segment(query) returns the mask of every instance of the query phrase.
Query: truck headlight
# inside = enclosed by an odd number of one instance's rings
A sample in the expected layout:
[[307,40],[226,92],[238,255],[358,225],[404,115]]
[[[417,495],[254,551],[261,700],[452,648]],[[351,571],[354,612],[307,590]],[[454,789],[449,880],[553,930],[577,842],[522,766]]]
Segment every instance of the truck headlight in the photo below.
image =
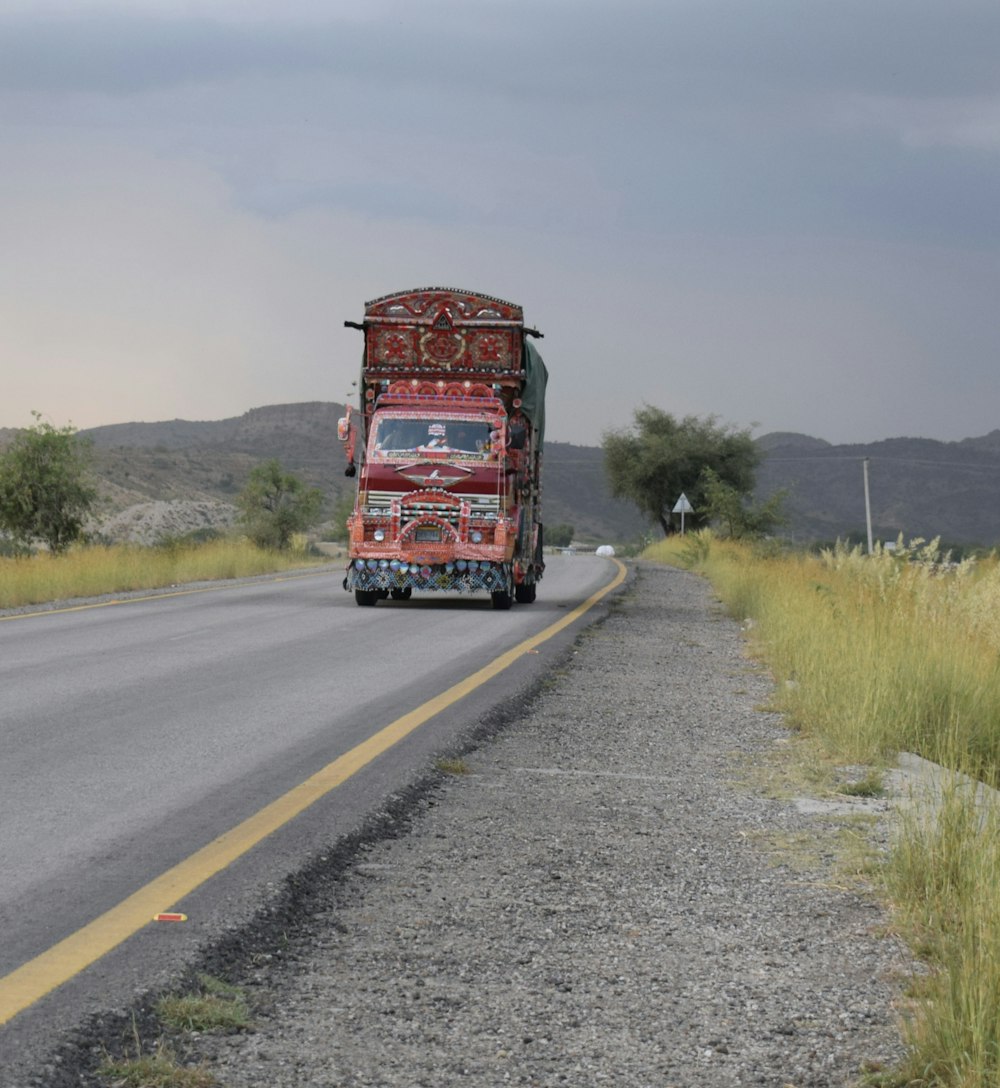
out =
[[481,531],[475,529],[470,535],[470,539],[472,543],[477,544],[481,543],[483,539],[483,535]]
[[385,530],[380,528],[373,531],[373,538],[375,542],[380,542],[384,541],[385,537]]

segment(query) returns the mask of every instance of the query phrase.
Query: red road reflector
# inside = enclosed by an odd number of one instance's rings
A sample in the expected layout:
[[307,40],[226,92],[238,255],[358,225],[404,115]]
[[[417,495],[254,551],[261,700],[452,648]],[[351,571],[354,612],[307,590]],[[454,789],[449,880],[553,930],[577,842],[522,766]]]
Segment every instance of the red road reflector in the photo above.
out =
[[187,920],[187,915],[182,913],[170,912],[156,914],[152,919],[156,922],[182,922]]

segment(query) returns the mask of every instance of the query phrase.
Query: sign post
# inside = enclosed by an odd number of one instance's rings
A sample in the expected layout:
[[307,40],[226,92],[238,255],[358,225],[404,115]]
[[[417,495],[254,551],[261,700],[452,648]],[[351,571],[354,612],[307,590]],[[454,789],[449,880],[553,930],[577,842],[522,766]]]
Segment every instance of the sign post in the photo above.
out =
[[863,458],[863,469],[864,491],[866,518],[868,555],[871,555],[873,551],[873,542],[871,512],[869,485],[869,457]]
[[672,509],[672,513],[680,513],[681,517],[681,535],[685,534],[685,514],[694,512],[693,508],[690,503],[685,494],[682,493]]

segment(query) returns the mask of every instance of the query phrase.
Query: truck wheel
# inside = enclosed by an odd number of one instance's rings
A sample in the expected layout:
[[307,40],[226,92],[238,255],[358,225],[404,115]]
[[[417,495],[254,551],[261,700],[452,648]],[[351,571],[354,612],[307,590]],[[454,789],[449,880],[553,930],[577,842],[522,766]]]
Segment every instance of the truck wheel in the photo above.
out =
[[492,605],[495,610],[509,610],[513,604],[513,599],[510,593],[506,591],[495,591],[491,593]]
[[365,607],[375,606],[379,598],[379,591],[367,590],[355,589],[355,598],[357,606],[367,606]]
[[512,569],[505,569],[505,578],[506,584],[503,590],[494,591],[491,593],[492,605],[494,610],[509,610],[512,605],[514,597],[514,582]]
[[393,601],[404,601],[409,600],[412,594],[412,587],[406,587],[402,588],[394,588],[390,590],[390,596]]
[[536,598],[536,583],[524,583],[520,584],[515,587],[515,600],[519,603],[529,604],[534,602]]

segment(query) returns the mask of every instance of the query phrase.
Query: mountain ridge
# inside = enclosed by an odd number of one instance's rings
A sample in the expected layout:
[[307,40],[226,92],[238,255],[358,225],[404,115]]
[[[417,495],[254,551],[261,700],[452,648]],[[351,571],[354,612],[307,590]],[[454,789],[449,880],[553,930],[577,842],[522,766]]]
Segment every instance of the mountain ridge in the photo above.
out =
[[[757,472],[757,500],[785,489],[788,521],[781,534],[802,542],[866,535],[863,464],[867,459],[873,532],[880,539],[940,537],[950,543],[988,546],[1000,541],[1000,503],[996,502],[1000,472],[1000,428],[983,435],[950,441],[913,437],[894,437],[866,443],[835,444],[800,432],[771,432],[755,439],[762,456]],[[181,420],[121,423],[80,430],[93,444],[101,497],[99,512],[106,519],[140,503],[158,502],[232,503],[254,465],[273,456],[334,502],[354,483],[344,476],[344,454],[336,436],[336,424],[346,407],[336,402],[312,401],[264,406],[222,420]],[[629,503],[612,498],[603,467],[601,447],[551,441],[545,445],[544,508],[546,524],[572,523],[580,539],[627,542],[655,532]],[[0,429],[0,446],[17,432]]]
[[873,535],[884,540],[940,537],[951,544],[990,546],[1000,540],[1000,505],[997,501],[997,481],[1000,477],[1000,430],[986,435],[954,441],[899,436],[873,442],[821,447],[781,444],[767,448],[757,472],[757,496],[763,498],[783,489],[787,491],[788,535],[797,540],[828,540],[851,535],[865,538],[864,464],[867,460]]

